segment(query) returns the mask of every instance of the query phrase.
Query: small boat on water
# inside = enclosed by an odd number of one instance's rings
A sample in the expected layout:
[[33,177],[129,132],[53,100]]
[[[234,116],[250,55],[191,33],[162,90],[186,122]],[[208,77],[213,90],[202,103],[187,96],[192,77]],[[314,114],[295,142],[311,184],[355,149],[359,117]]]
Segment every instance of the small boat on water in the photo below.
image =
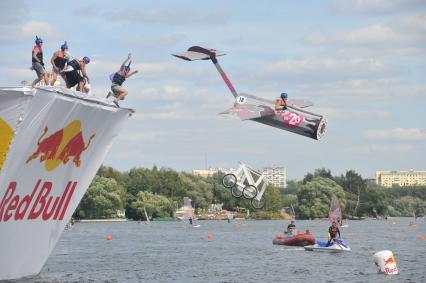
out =
[[305,246],[305,250],[310,251],[316,251],[323,252],[336,253],[348,251],[351,251],[350,247],[341,239],[337,239],[331,244],[333,245],[328,246],[326,242],[317,241],[317,243],[313,245]]
[[279,235],[280,236],[276,236],[273,240],[273,244],[276,245],[297,246],[301,246],[314,245],[316,242],[314,236],[308,231],[305,233],[294,235],[287,234],[289,235],[283,237]]

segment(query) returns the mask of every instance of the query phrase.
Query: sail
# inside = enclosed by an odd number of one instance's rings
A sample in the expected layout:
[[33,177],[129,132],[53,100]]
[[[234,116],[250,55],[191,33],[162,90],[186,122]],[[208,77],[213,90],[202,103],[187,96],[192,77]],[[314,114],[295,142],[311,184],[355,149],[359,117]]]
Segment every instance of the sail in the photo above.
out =
[[144,211],[145,217],[147,222],[150,223],[150,220],[146,211],[145,207],[144,206]]
[[183,219],[185,220],[194,219],[192,203],[192,200],[188,197],[184,197],[183,215]]
[[334,195],[333,196],[331,200],[330,208],[328,218],[330,222],[335,222],[339,225],[341,225],[342,218],[342,214],[338,198]]

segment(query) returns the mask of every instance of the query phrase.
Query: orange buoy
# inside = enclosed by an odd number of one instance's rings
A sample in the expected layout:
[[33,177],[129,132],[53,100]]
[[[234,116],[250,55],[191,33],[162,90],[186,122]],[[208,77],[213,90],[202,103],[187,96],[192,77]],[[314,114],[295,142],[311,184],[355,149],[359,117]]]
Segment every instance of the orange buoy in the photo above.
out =
[[208,239],[211,239],[213,236],[210,232],[207,236]]
[[107,241],[111,241],[112,240],[112,236],[110,235],[109,234],[106,238]]
[[422,241],[426,239],[425,238],[424,235],[420,235],[417,239]]

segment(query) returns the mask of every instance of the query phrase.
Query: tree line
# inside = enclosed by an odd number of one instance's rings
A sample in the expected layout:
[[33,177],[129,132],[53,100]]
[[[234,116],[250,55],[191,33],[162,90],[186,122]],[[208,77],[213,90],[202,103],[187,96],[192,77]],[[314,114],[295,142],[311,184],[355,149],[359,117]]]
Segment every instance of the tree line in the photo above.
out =
[[[190,197],[196,209],[206,209],[213,203],[223,203],[222,209],[233,211],[243,208],[247,210],[252,210],[250,203],[243,198],[237,199],[232,196],[229,190],[222,186],[223,173],[219,173],[209,177],[202,177],[183,172],[178,172],[169,168],[134,168],[125,172],[121,172],[111,167],[101,166],[73,216],[80,219],[107,218],[116,217],[118,211],[124,211],[127,218],[138,220],[145,219],[144,209],[150,218],[167,217],[173,217],[176,210],[183,205],[183,197]],[[411,216],[424,216],[426,204],[426,186],[386,188],[370,183],[354,170],[349,170],[339,176],[333,176],[330,170],[322,168],[305,175],[301,181],[292,180],[288,181],[288,187],[279,189],[270,185],[265,194],[265,207],[260,211],[252,211],[252,217],[265,219],[279,217],[279,212],[284,208],[292,207],[297,219],[318,218],[327,217],[333,195],[338,198],[345,218],[358,217]]]

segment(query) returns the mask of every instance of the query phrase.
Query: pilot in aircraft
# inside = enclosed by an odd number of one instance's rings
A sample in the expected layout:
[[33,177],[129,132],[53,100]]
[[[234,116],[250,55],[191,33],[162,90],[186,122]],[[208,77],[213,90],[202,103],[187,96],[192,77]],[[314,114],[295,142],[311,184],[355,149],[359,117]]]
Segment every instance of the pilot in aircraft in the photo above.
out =
[[286,93],[281,93],[280,99],[277,99],[275,106],[275,110],[286,110],[287,108],[287,104],[288,94]]

